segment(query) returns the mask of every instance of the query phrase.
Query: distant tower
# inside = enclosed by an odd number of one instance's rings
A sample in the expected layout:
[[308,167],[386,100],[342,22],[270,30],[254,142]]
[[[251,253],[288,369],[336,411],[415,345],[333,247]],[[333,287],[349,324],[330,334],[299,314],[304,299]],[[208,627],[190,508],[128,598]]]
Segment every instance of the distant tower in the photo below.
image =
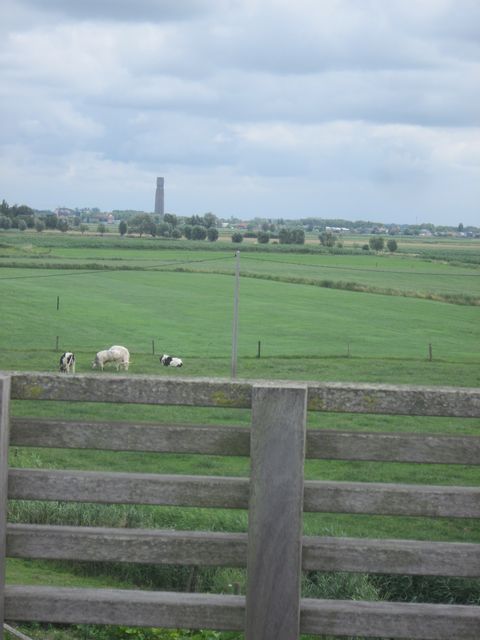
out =
[[164,177],[157,177],[157,183],[155,199],[155,214],[164,215]]

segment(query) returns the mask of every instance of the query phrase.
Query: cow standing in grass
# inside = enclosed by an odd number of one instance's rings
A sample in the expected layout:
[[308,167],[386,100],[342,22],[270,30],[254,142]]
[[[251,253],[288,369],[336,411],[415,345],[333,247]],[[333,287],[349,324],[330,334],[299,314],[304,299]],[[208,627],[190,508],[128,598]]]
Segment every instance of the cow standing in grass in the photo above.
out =
[[67,373],[75,373],[75,366],[76,360],[75,356],[73,352],[64,352],[60,358],[59,364],[59,368],[60,372]]
[[105,365],[109,363],[114,363],[117,371],[122,367],[126,372],[129,366],[130,356],[128,349],[119,345],[114,345],[108,349],[97,352],[94,360],[92,363],[92,368],[99,368],[103,370]]

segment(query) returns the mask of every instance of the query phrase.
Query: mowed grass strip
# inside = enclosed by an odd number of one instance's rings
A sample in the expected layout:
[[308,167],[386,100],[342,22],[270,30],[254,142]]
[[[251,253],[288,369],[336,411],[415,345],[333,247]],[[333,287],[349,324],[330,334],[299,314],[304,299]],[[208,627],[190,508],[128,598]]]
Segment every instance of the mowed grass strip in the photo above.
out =
[[[480,272],[477,265],[428,260],[405,254],[356,255],[323,253],[303,254],[282,253],[278,251],[247,252],[242,251],[241,268],[243,276],[291,281],[318,286],[330,286],[336,288],[414,297],[436,297],[460,304],[480,304]],[[111,237],[112,246],[79,248],[69,246],[66,238],[64,245],[46,249],[28,245],[0,250],[0,265],[42,268],[135,270],[172,270],[205,271],[213,273],[234,273],[234,251],[225,246],[220,250],[197,249],[193,251],[186,250],[187,244],[179,242],[179,249],[164,248],[161,241],[157,242],[158,249],[135,249],[131,238],[123,249],[115,248]]]
[[[112,344],[125,344],[132,353],[132,373],[144,373],[143,366],[136,366],[136,354],[147,354],[152,351],[152,339],[158,353],[172,353],[188,359],[228,358],[231,351],[234,283],[233,277],[214,274],[190,273],[124,272],[67,273],[60,271],[40,272],[36,270],[7,270],[11,278],[0,280],[0,294],[2,298],[2,322],[0,328],[0,350],[47,350],[54,347],[59,336],[59,348],[79,351],[79,370],[87,370],[95,352]],[[423,360],[431,343],[436,360],[459,363],[478,363],[479,309],[429,301],[335,290],[245,278],[241,279],[239,313],[239,358],[255,355],[260,340],[263,357],[311,357],[322,358],[346,356],[387,359],[392,358]]]

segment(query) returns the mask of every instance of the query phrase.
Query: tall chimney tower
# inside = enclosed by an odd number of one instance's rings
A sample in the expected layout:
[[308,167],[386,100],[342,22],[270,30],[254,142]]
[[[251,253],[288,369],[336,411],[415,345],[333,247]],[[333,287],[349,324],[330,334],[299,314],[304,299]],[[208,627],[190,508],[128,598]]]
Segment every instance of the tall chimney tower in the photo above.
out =
[[157,177],[157,182],[155,200],[155,214],[164,215],[164,177]]

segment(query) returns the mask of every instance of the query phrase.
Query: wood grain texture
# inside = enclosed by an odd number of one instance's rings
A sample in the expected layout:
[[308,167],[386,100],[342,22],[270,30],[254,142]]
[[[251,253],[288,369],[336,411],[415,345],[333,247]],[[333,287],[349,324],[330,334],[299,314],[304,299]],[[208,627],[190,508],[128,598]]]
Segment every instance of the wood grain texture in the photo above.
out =
[[[79,527],[44,525],[10,524],[7,528],[7,557],[66,560],[89,560],[93,561],[212,566],[247,567],[247,534],[210,532]],[[353,538],[316,537],[305,536],[302,540],[302,570],[335,571],[469,577],[480,577],[480,544],[431,542],[408,540],[392,540]]]
[[[251,406],[252,388],[257,384],[274,387],[291,387],[292,382],[194,378],[170,378],[150,376],[122,375],[85,375],[65,376],[60,374],[30,373],[13,372],[12,376],[12,398],[30,400],[52,400],[207,406],[247,408]],[[324,383],[308,382],[308,409],[313,411],[345,412],[383,414],[470,417],[480,417],[480,390],[475,388],[441,387],[347,383]]]
[[251,407],[251,384],[247,382],[217,379],[191,378],[171,378],[150,376],[87,374],[68,376],[60,374],[30,373],[13,373],[12,378],[12,399],[46,400],[125,403],[136,404],[203,406],[234,407]]
[[473,487],[434,486],[402,484],[305,481],[304,510],[310,512],[324,512],[411,516],[480,518],[480,488]]
[[450,543],[408,540],[392,540],[352,538],[314,537],[305,537],[303,543],[302,566],[304,570],[338,571],[355,572],[468,577],[480,577],[480,544],[464,543]]
[[[5,612],[7,619],[18,622],[25,621],[52,622],[68,624],[118,624],[127,626],[177,628],[201,628],[240,631],[244,629],[245,601],[242,596],[230,596],[104,589],[106,590],[17,586],[7,586],[5,596]],[[358,635],[402,638],[412,640],[478,640],[478,630],[480,626],[480,607],[471,606],[416,604],[352,601],[317,600],[303,599],[301,603],[301,632],[315,634]]]
[[318,600],[302,599],[301,628],[302,633],[323,634],[331,634],[341,636],[360,636],[416,640],[478,640],[480,625],[480,607],[476,606],[416,604],[330,600]]
[[100,449],[120,451],[135,451],[193,453],[208,455],[227,455],[248,456],[250,449],[250,431],[248,427],[234,426],[166,424],[140,424],[121,422],[66,421],[49,419],[13,418],[11,422],[11,444],[18,446]]
[[6,564],[5,552],[6,548],[6,522],[8,491],[8,463],[9,441],[9,416],[10,394],[10,378],[4,375],[0,375],[0,640],[3,640],[4,602],[4,595]]
[[[10,444],[17,446],[100,449],[120,451],[143,451],[246,456],[250,455],[250,431],[248,427],[238,426],[178,424],[142,424],[122,422],[67,421],[50,419],[12,418],[10,426]],[[442,464],[480,464],[480,437],[472,436],[429,435],[325,430],[309,430],[306,435],[306,457],[312,459],[327,459],[385,461]]]
[[249,479],[239,478],[200,476],[182,476],[151,474],[48,470],[11,469],[9,473],[9,498],[28,500],[61,500],[79,502],[163,505],[170,506],[190,506],[247,509],[248,505]]
[[348,383],[308,383],[309,391],[308,409],[314,411],[348,412],[361,413],[407,415],[474,417],[480,417],[480,390],[473,388],[427,387],[408,385],[391,385]]
[[290,640],[297,637],[299,632],[303,493],[307,390],[305,386],[278,388],[257,386],[253,388],[252,401],[251,454],[251,475],[249,513],[249,537],[247,571],[247,603],[245,640]]
[[[60,500],[80,502],[138,504],[151,504],[171,506],[190,506],[247,509],[250,480],[246,478],[239,478],[123,473],[18,469],[9,469],[8,495],[10,499],[39,500]],[[304,488],[304,510],[310,512],[361,513],[365,514],[479,518],[480,514],[480,488],[472,487],[432,486],[398,484],[307,481]]]
[[111,624],[137,627],[198,628],[241,631],[244,626],[244,598],[240,596],[232,596],[143,591],[135,590],[91,589],[16,586],[7,586],[5,597],[5,614],[7,619],[13,621],[31,621],[76,624]]
[[445,464],[480,465],[480,437],[474,436],[427,435],[411,434],[340,431],[323,430],[307,430],[307,458],[318,459],[358,460]]
[[245,567],[247,554],[247,534],[187,531],[103,528],[12,524],[7,527],[7,557],[24,557],[43,559],[102,561],[156,564]]

